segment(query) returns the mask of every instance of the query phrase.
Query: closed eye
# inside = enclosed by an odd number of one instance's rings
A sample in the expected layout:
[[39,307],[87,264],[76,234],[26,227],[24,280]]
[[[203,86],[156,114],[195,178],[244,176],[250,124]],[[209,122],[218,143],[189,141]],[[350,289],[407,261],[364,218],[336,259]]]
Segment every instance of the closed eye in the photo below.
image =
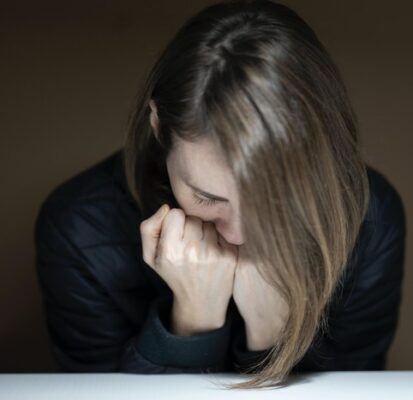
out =
[[196,203],[199,204],[207,206],[211,206],[217,204],[215,203],[219,203],[219,201],[212,199],[205,199],[201,198],[193,193],[193,197]]

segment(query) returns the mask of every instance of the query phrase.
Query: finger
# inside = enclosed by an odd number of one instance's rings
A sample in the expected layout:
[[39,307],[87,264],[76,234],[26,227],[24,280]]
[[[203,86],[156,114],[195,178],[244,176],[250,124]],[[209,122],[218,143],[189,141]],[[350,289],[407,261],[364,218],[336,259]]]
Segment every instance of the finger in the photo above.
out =
[[178,242],[182,241],[184,233],[185,218],[185,214],[183,210],[179,208],[172,208],[169,212],[164,222],[161,233],[160,242],[166,243],[167,242]]
[[144,261],[152,267],[154,266],[154,257],[162,229],[163,223],[164,220],[169,211],[169,206],[165,204],[159,208],[157,212],[147,219],[141,222],[140,226],[140,230],[142,247],[143,257]]
[[207,221],[203,223],[203,240],[209,242],[209,243],[218,244],[218,233],[216,230],[215,224]]
[[225,239],[222,235],[218,234],[218,243],[220,247],[221,247],[223,251],[227,251],[231,252],[235,254],[238,254],[238,246],[228,242]]
[[202,224],[203,224],[201,219],[197,217],[191,216],[186,216],[184,230],[183,240],[187,241],[192,240],[202,240],[203,233]]

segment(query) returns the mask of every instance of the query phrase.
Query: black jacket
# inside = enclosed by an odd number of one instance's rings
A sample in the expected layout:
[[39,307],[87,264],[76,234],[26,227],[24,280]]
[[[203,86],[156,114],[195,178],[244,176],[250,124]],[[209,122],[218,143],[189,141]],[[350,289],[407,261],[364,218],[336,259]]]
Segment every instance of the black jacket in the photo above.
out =
[[[144,373],[217,372],[240,372],[262,358],[267,351],[246,351],[245,325],[232,297],[228,307],[226,323],[222,328],[202,334],[186,337],[170,334],[168,323],[173,293],[166,284],[142,259],[139,225],[142,218],[127,188],[119,150],[54,189],[40,207],[35,226],[36,264],[53,355],[63,372],[121,372]],[[385,368],[386,354],[393,340],[397,326],[402,284],[406,233],[404,207],[398,192],[379,172],[368,166],[371,194],[369,210],[360,230],[359,237],[349,260],[349,270],[341,289],[336,291],[329,316],[329,335],[317,334],[309,350],[292,371],[364,370],[380,370]]]

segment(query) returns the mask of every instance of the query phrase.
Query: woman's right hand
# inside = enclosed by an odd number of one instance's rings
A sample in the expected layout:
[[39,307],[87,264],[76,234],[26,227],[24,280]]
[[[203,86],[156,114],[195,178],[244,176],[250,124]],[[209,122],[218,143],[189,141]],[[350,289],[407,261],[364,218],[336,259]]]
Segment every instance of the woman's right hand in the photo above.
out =
[[186,216],[183,210],[178,208],[169,209],[165,204],[165,210],[161,208],[149,218],[141,222],[140,229],[144,261],[158,273],[171,289],[174,294],[171,322],[173,332],[182,335],[189,335],[219,328],[224,325],[229,301],[232,295],[235,270],[237,264],[238,250],[237,246],[229,243],[217,232],[213,223],[209,222],[203,222],[200,218],[192,216]]

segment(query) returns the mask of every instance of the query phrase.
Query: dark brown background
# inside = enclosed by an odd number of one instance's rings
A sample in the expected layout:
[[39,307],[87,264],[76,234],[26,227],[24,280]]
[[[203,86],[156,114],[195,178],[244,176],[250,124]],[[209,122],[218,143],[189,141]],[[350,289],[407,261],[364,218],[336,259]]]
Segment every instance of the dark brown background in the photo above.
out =
[[[170,37],[186,19],[211,1],[124,1],[82,0],[67,2],[25,0],[0,3],[0,33],[1,159],[0,300],[0,371],[5,372],[38,372],[51,370],[53,363],[47,344],[47,335],[34,266],[33,225],[40,203],[54,186],[98,161],[122,145],[126,119],[138,84]],[[413,212],[412,170],[413,59],[412,44],[413,40],[412,9],[408,0],[396,0],[391,2],[350,0],[342,1],[285,1],[311,25],[327,48],[342,72],[360,121],[363,146],[367,161],[384,173],[401,193],[408,216]],[[405,276],[400,324],[389,358],[389,369],[413,369],[412,322],[411,312],[413,275],[410,268],[412,261],[412,238],[408,236]],[[408,230],[413,228],[409,220]]]

